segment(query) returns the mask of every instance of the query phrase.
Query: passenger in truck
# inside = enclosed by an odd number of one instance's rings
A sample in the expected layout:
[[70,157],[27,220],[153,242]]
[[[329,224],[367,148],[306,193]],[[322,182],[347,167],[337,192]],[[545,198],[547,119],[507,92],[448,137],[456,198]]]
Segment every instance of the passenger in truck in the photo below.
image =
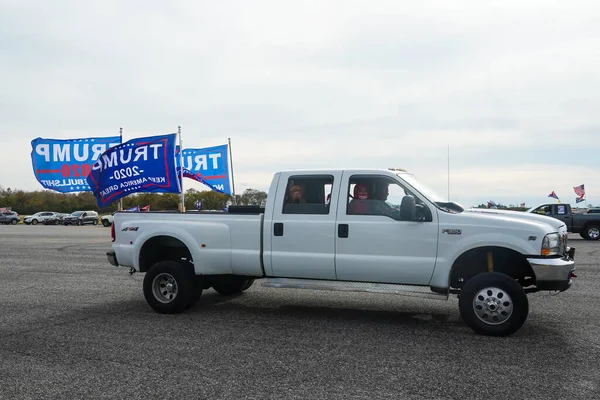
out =
[[305,197],[304,196],[304,189],[299,185],[292,185],[289,190],[288,195],[288,203],[305,203],[306,201]]
[[370,214],[369,209],[369,205],[367,201],[370,197],[367,186],[363,184],[357,184],[354,188],[353,197],[348,206],[348,211],[352,214]]

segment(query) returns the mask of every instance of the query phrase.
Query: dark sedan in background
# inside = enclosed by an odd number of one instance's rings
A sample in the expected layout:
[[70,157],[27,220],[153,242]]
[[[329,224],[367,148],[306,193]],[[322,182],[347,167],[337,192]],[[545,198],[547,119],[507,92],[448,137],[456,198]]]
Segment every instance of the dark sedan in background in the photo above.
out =
[[88,224],[97,225],[99,221],[99,216],[97,212],[93,211],[75,211],[68,216],[63,219],[63,223],[65,226],[70,225],[83,225]]

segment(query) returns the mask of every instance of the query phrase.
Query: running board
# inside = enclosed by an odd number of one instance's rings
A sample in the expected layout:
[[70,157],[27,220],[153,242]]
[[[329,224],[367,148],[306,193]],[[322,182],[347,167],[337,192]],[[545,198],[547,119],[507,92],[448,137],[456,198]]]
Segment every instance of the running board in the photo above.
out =
[[399,285],[395,284],[360,282],[338,281],[291,278],[264,278],[262,284],[263,287],[304,289],[334,291],[355,292],[361,292],[402,295],[443,300],[447,300],[449,296],[446,294],[432,292],[429,286]]

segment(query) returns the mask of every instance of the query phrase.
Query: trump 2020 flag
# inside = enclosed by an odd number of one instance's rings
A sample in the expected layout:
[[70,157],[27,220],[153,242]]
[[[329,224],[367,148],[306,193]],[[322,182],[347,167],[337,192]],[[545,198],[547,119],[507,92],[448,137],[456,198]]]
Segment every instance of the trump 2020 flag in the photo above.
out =
[[181,187],[176,173],[175,158],[176,133],[163,135],[136,138],[111,148],[104,152],[92,166],[91,171],[86,179],[101,208],[129,194],[137,192],[153,192],[180,193]]
[[121,140],[119,136],[112,136],[108,137],[95,137],[71,139],[59,139],[37,138],[32,140],[31,160],[35,177],[43,188],[53,190],[61,193],[91,191],[86,179],[91,170],[92,164],[110,147],[120,144]]
[[179,145],[176,149],[176,165],[178,169],[178,177],[183,173],[183,177],[189,178],[197,181],[209,187],[211,190],[230,195],[231,193],[229,173],[228,144],[210,147],[190,149],[183,149],[181,156],[183,163],[183,172],[180,168],[179,161]]

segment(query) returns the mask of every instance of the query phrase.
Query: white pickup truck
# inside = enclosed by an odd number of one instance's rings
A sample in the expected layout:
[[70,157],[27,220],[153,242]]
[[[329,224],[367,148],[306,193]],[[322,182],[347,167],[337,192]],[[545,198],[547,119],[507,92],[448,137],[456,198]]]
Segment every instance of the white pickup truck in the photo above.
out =
[[563,222],[553,218],[529,213],[494,210],[465,209],[456,203],[447,202],[420,183],[413,175],[402,170],[310,170],[277,172],[272,179],[265,207],[229,207],[229,212],[183,213],[178,212],[116,213],[111,231],[113,249],[106,254],[111,265],[130,267],[130,272],[144,272],[143,292],[148,305],[160,313],[179,313],[198,301],[203,290],[212,288],[224,296],[247,290],[257,278],[267,287],[400,294],[447,300],[452,293],[458,295],[458,307],[464,322],[479,334],[501,336],[511,335],[525,323],[529,309],[527,294],[539,291],[566,291],[575,277],[574,248],[567,247],[567,231]]

